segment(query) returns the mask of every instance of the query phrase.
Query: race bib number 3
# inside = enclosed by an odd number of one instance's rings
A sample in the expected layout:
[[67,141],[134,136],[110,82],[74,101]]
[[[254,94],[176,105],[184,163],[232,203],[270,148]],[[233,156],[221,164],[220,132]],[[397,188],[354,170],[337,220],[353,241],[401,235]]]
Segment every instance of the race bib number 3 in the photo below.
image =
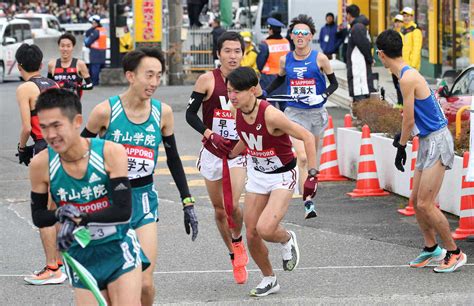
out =
[[283,167],[282,162],[276,154],[274,148],[262,151],[248,150],[248,154],[250,155],[253,165],[254,169],[255,169],[261,172],[271,172]]
[[230,110],[215,109],[213,117],[212,130],[213,132],[218,134],[227,139],[232,140],[238,140],[239,138],[236,129],[235,119],[234,119]]
[[290,82],[291,94],[294,95],[309,95],[313,94],[313,95],[317,94],[316,91],[316,84],[315,79],[291,79]]
[[152,175],[155,167],[154,150],[150,148],[125,144],[123,145],[126,149],[128,157],[128,175],[129,179],[134,179],[145,176]]

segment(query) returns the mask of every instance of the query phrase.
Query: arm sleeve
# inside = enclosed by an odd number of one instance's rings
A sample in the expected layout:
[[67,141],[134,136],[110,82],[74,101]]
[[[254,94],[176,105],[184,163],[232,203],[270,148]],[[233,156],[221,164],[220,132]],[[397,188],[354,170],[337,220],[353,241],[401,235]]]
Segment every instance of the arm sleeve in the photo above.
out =
[[366,63],[371,64],[372,64],[373,60],[373,58],[371,52],[371,46],[366,34],[366,30],[365,26],[359,23],[357,24],[356,24],[351,32],[351,38],[360,51],[364,56]]
[[285,82],[286,78],[286,76],[284,76],[278,75],[277,78],[272,81],[272,82],[265,90],[267,93],[267,95],[270,95],[271,92],[275,90]]
[[262,71],[267,60],[269,55],[268,47],[267,44],[263,43],[262,42],[259,46],[259,52],[257,58],[257,67],[259,71]]
[[131,186],[128,177],[119,177],[117,178],[110,179],[111,193],[110,197],[112,201],[112,205],[107,208],[100,211],[85,215],[82,219],[80,225],[86,225],[90,223],[121,223],[128,222],[131,216],[132,204],[132,195]]
[[47,206],[48,202],[48,194],[46,193],[43,194],[39,193],[31,192],[31,207],[33,224],[40,228],[51,226],[53,226],[57,221],[55,214],[56,211],[48,210]]
[[207,128],[206,127],[201,119],[197,114],[204,98],[206,94],[193,91],[190,98],[186,112],[186,120],[188,124],[201,134],[204,134]]
[[330,84],[327,88],[325,92],[326,95],[329,96],[338,88],[338,82],[334,73],[330,73],[332,74],[327,75],[328,81],[329,79]]
[[50,72],[48,72],[47,77],[49,79],[54,80],[54,77],[52,73]]
[[183,166],[178,152],[174,134],[172,135],[163,137],[163,142],[167,158],[167,164],[172,176],[175,183],[176,184],[180,194],[181,200],[191,196]]
[[98,135],[97,134],[92,132],[87,129],[87,127],[84,127],[83,131],[81,132],[81,136],[87,138],[94,138]]

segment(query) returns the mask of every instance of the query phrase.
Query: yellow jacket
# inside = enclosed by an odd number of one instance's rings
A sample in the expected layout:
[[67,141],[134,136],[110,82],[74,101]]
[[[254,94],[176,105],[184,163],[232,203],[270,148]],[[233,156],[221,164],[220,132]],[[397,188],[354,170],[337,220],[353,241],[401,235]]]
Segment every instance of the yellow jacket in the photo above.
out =
[[246,46],[244,55],[241,61],[241,66],[246,67],[250,67],[254,69],[258,76],[259,74],[259,70],[258,70],[256,62],[257,56],[258,55],[253,45],[251,45],[247,47]]
[[130,32],[128,32],[123,35],[125,36],[120,37],[119,42],[119,52],[121,53],[125,53],[129,52],[133,50],[133,42],[132,37]]
[[403,35],[403,44],[402,55],[405,62],[412,67],[419,70],[421,65],[421,55],[422,41],[423,39],[421,30],[417,26],[415,22],[411,22],[408,26],[404,26],[401,32]]

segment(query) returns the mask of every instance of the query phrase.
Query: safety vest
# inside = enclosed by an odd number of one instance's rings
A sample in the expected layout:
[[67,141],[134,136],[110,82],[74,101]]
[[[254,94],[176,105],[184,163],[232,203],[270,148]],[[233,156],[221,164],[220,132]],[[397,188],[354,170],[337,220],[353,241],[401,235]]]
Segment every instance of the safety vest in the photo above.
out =
[[91,48],[102,50],[106,50],[107,46],[106,45],[107,36],[107,32],[105,28],[103,27],[98,27],[95,29],[99,31],[99,38],[91,44]]
[[290,51],[290,45],[289,41],[285,38],[279,39],[269,39],[265,40],[268,46],[269,54],[266,62],[261,73],[271,75],[278,74],[280,69],[279,64],[280,58],[285,55]]

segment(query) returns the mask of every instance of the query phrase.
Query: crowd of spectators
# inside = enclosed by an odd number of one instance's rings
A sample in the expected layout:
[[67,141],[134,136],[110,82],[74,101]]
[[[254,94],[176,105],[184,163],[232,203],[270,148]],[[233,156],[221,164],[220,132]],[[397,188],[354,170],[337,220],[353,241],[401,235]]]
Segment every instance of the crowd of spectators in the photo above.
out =
[[98,15],[102,18],[108,18],[109,14],[107,9],[104,5],[94,4],[88,1],[84,1],[82,6],[80,7],[69,5],[60,5],[50,0],[41,0],[35,3],[26,3],[12,4],[0,3],[0,16],[14,16],[15,14],[26,13],[38,13],[51,14],[57,16],[61,24],[62,23],[87,23],[89,18],[94,15]]

